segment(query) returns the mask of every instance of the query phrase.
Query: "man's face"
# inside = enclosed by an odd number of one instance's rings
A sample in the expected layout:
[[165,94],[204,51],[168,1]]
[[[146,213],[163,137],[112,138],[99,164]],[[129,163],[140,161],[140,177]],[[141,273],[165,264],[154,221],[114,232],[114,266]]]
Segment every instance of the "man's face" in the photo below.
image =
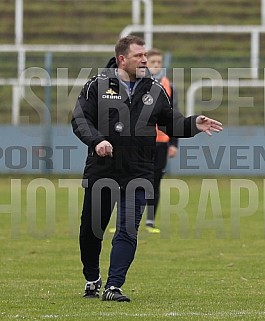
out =
[[126,56],[120,56],[121,62],[121,67],[128,75],[130,79],[131,80],[144,77],[145,75],[147,64],[147,53],[145,48],[146,47],[135,44],[131,44],[130,46],[130,50]]
[[150,71],[153,75],[155,75],[159,73],[162,67],[162,56],[158,55],[153,55],[149,57],[148,58],[147,65]]

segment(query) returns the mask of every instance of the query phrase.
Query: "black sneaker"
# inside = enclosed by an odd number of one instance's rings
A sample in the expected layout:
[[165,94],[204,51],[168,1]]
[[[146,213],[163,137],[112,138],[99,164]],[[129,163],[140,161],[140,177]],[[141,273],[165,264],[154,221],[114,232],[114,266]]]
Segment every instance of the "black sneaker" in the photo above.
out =
[[85,286],[85,291],[83,297],[86,298],[99,298],[99,291],[102,285],[102,281],[100,276],[99,279],[95,281],[89,282],[91,281],[87,281],[86,285]]
[[123,294],[121,289],[113,286],[111,286],[111,287],[105,290],[102,295],[102,300],[105,301],[113,301],[126,302],[130,302],[130,299],[126,296]]

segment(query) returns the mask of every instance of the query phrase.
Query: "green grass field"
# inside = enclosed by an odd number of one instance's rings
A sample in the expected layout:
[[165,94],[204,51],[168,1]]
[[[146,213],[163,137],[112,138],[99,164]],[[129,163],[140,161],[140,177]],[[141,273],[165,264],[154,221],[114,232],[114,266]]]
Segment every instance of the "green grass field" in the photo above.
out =
[[[77,188],[79,180],[52,178],[22,177],[14,182],[15,177],[2,176],[0,182],[0,247],[1,251],[0,262],[0,320],[62,320],[66,321],[113,320],[265,320],[264,298],[265,294],[264,258],[265,234],[264,201],[263,178],[248,178],[220,177],[204,179],[200,177],[184,177],[163,180],[161,203],[162,210],[156,224],[161,228],[161,235],[148,235],[143,226],[141,226],[136,257],[123,288],[125,293],[132,299],[132,303],[103,302],[99,300],[86,300],[82,298],[84,284],[79,257],[78,238],[79,213],[82,203],[82,189]],[[106,233],[101,260],[101,276],[106,280],[108,265],[111,235]],[[13,202],[12,215],[8,213],[11,201]]]

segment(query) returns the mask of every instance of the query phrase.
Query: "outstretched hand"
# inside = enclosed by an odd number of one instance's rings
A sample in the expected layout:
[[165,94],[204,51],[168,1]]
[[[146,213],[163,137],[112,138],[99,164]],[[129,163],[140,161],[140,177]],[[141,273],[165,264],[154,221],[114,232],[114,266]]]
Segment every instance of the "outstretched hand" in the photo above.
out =
[[196,125],[198,129],[199,130],[204,132],[210,136],[212,135],[211,131],[215,132],[219,132],[223,130],[222,125],[220,122],[202,115],[201,115],[196,118]]

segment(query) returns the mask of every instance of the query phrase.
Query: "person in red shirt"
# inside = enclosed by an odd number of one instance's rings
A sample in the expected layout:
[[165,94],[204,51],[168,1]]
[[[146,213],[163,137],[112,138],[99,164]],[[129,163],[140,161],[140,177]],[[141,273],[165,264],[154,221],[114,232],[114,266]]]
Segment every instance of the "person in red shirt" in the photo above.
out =
[[[165,172],[165,168],[167,163],[167,159],[171,158],[176,156],[178,148],[178,138],[170,138],[163,132],[157,127],[156,148],[155,152],[154,173],[154,199],[150,199],[147,201],[148,209],[147,207],[146,227],[147,231],[151,233],[160,233],[159,229],[155,227],[155,218],[159,201],[160,195],[160,186],[161,180]],[[166,77],[164,69],[162,68],[163,62],[163,56],[160,50],[156,49],[150,49],[147,54],[147,65],[153,77],[161,83],[165,89],[169,97],[172,104],[173,104],[173,89],[169,79]],[[174,97],[175,107],[177,103],[176,97]]]

